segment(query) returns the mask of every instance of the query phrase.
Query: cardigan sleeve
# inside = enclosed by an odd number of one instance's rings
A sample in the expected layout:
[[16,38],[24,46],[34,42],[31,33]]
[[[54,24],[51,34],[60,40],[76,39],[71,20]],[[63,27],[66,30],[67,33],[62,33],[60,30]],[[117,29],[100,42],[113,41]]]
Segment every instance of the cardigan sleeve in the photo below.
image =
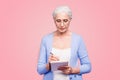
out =
[[79,45],[78,52],[78,56],[80,60],[80,73],[79,74],[89,73],[91,70],[91,65],[88,55],[84,42],[82,38],[80,36]]
[[46,68],[47,58],[46,53],[47,55],[46,50],[45,43],[45,39],[43,38],[41,42],[40,49],[40,53],[38,58],[37,71],[39,74],[44,74],[48,72],[48,70]]

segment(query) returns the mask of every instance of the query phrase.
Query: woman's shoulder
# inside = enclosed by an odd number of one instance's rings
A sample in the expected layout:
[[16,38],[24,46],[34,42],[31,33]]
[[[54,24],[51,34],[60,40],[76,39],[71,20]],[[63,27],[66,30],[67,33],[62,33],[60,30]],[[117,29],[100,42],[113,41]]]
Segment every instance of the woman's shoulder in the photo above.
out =
[[52,31],[51,33],[49,33],[43,36],[42,39],[43,40],[47,40],[52,39],[53,33]]
[[84,40],[81,35],[77,34],[78,33],[73,33],[73,40],[75,40],[75,42],[79,42],[82,43],[80,42],[84,43]]
[[82,36],[80,34],[73,32],[72,31],[73,35],[74,38],[82,39]]

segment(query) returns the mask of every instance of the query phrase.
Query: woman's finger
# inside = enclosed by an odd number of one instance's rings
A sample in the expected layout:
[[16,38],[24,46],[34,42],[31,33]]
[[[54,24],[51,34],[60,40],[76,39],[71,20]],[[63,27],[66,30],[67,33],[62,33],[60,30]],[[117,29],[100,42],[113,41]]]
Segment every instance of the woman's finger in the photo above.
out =
[[52,55],[49,57],[49,61],[57,61],[60,60],[56,57]]
[[61,66],[57,69],[61,70],[65,70],[69,68],[68,66]]
[[70,74],[70,71],[68,70],[63,70],[62,72],[65,74]]
[[63,67],[59,67],[59,71],[60,70],[65,74],[71,74],[72,70],[72,68],[68,66],[61,66]]

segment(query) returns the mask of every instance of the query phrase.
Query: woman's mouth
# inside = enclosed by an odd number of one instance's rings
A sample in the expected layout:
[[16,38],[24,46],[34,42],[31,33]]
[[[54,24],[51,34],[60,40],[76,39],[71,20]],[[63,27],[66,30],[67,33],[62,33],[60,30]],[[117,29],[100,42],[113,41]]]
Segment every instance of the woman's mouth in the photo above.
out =
[[60,28],[60,30],[64,30],[66,28]]

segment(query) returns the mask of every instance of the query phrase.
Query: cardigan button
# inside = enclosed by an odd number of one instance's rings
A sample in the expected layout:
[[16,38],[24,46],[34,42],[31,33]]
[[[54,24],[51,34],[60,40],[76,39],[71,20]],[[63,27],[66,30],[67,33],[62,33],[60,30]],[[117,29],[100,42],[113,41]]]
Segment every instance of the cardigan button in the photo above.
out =
[[76,77],[76,75],[73,76]]
[[72,77],[70,77],[70,80],[72,80]]

